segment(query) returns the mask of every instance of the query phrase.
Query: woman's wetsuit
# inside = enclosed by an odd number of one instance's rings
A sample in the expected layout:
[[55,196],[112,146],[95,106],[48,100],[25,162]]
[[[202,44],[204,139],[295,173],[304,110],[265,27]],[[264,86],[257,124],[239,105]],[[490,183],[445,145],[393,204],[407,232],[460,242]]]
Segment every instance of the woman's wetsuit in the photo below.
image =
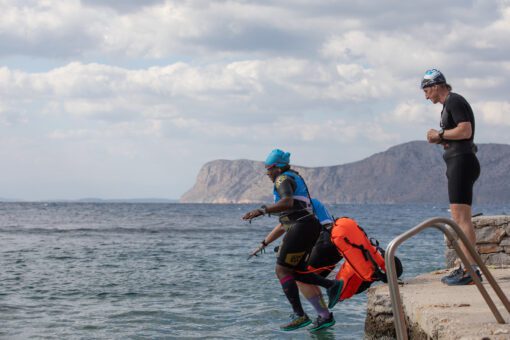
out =
[[277,259],[277,264],[287,267],[299,270],[305,270],[309,255],[321,231],[321,225],[312,212],[309,195],[303,180],[294,171],[290,170],[277,177],[274,188],[275,202],[284,197],[292,197],[294,202],[292,208],[284,212],[280,213],[280,221],[286,230],[286,233],[278,252]]
[[477,148],[473,142],[475,130],[475,121],[473,112],[469,104],[461,95],[451,92],[445,101],[441,115],[441,127],[445,130],[449,130],[457,127],[460,122],[471,122],[472,132],[470,139],[458,140],[443,140],[444,152],[443,156],[447,167],[446,174],[448,181],[448,186],[449,200],[451,204],[463,204],[472,205],[473,185],[478,178],[480,173],[480,165],[476,155]]

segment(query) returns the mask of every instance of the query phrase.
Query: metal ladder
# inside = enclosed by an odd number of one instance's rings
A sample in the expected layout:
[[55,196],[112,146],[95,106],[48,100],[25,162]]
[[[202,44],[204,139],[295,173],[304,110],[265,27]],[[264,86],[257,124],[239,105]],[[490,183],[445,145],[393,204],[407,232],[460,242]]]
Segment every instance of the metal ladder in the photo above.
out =
[[397,339],[402,340],[407,340],[408,338],[401,298],[398,286],[396,268],[394,258],[398,246],[408,239],[416,235],[427,228],[436,228],[443,232],[451,243],[454,249],[468,271],[482,296],[494,315],[498,323],[504,324],[505,321],[468,261],[467,258],[461,250],[458,242],[460,238],[466,248],[479,267],[508,312],[510,313],[510,302],[501,289],[494,278],[481,259],[459,226],[452,220],[445,218],[436,217],[427,220],[395,238],[388,245],[385,255],[385,259],[390,296],[391,300]]

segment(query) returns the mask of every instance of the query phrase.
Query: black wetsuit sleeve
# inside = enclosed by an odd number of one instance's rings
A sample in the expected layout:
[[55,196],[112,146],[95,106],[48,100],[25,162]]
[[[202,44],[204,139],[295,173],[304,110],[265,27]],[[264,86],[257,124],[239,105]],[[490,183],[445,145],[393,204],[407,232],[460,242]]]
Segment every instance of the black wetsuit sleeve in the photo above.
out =
[[455,97],[449,102],[448,109],[451,115],[452,119],[456,126],[462,122],[471,122],[470,115],[469,116],[470,109],[469,105],[466,101],[459,97]]
[[284,175],[280,175],[276,180],[275,182],[275,186],[278,193],[282,198],[285,197],[292,197],[294,193],[296,188],[296,184],[293,178],[289,176]]

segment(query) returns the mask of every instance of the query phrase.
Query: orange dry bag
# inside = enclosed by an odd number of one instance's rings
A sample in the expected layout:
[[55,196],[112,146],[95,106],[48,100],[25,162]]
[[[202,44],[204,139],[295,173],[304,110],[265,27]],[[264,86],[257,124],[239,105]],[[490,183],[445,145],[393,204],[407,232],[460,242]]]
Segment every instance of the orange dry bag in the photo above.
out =
[[[331,240],[335,245],[339,251],[344,257],[350,268],[346,272],[354,271],[361,280],[370,282],[385,279],[385,267],[384,258],[374,245],[371,243],[363,229],[359,227],[356,221],[347,217],[343,217],[335,220],[331,232]],[[341,275],[341,269],[338,275]],[[342,269],[344,269],[345,263]]]

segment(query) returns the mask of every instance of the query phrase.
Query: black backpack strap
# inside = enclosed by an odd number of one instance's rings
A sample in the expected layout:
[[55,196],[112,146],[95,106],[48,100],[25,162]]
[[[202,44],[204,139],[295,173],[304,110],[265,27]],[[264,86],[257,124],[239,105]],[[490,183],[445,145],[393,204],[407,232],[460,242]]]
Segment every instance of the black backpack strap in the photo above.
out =
[[350,241],[347,237],[344,237],[344,241],[353,247],[354,247],[358,249],[362,252],[364,259],[369,261],[371,262],[374,269],[373,279],[375,281],[383,279],[385,276],[381,269],[368,250],[362,245],[358,245],[351,242]]

